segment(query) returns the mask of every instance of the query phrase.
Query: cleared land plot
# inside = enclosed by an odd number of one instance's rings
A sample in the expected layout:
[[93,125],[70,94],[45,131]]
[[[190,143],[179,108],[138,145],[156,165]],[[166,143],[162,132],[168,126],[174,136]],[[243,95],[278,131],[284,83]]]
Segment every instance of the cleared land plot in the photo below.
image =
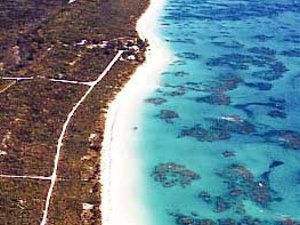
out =
[[49,181],[34,180],[22,179],[0,178],[0,225],[39,225],[42,214],[42,211],[49,185]]
[[33,81],[24,81],[8,90],[6,94],[0,97],[0,174],[15,175],[23,175],[46,176],[51,175],[53,168],[53,162],[56,151],[56,146],[58,138],[67,115],[74,105],[82,95],[87,87],[79,85],[71,85],[52,82],[44,80],[35,80]]

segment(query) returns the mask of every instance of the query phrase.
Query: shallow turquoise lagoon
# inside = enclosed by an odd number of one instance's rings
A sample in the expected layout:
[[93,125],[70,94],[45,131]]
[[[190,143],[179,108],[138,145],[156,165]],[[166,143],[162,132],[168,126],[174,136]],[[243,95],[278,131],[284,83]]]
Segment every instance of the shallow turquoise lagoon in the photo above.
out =
[[300,224],[300,33],[300,2],[296,0],[247,0],[243,1],[225,0],[168,0],[160,19],[160,29],[162,38],[166,41],[176,58],[161,75],[161,86],[143,103],[142,118],[137,131],[138,140],[137,149],[142,161],[144,178],[141,182],[145,191],[145,201],[155,225],[198,225],[203,224],[238,225],[293,225]]

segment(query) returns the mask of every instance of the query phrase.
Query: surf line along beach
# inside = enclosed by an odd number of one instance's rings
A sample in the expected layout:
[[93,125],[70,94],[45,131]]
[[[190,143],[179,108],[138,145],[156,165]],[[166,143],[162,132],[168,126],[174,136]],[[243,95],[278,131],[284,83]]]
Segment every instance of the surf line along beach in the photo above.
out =
[[142,196],[142,191],[139,182],[141,176],[139,168],[141,164],[135,151],[133,142],[134,130],[134,124],[139,118],[139,109],[144,99],[158,86],[160,73],[165,69],[171,60],[172,56],[166,45],[160,38],[158,34],[158,19],[162,8],[164,4],[164,0],[151,0],[148,8],[137,22],[137,30],[140,37],[148,40],[149,47],[146,53],[146,59],[144,63],[139,66],[129,81],[109,106],[106,117],[101,163],[101,182],[102,186],[101,201],[102,225],[140,225],[151,224],[151,218],[149,218],[146,208],[141,202]]

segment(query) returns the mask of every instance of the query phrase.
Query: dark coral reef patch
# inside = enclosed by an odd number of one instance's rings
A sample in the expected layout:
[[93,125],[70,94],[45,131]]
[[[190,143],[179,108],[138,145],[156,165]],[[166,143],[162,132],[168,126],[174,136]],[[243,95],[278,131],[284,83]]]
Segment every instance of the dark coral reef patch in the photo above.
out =
[[190,215],[184,215],[186,214],[175,212],[177,213],[170,213],[170,215],[174,217],[177,225],[300,225],[300,221],[295,221],[289,218],[285,218],[280,220],[263,220],[246,215],[238,219],[228,218],[223,218],[215,220],[210,219],[200,218],[198,216]]
[[163,109],[165,110],[161,110],[159,115],[158,116],[160,119],[168,123],[173,123],[173,119],[179,118],[178,112],[177,114],[175,111],[169,110]]
[[155,181],[161,183],[162,187],[169,188],[175,186],[180,186],[184,188],[185,187],[189,185],[194,181],[200,179],[200,175],[193,171],[188,169],[183,165],[178,164],[171,162],[167,163],[163,163],[156,166],[154,168],[151,175]]
[[226,95],[221,93],[222,94],[213,94],[202,97],[200,97],[196,98],[196,102],[201,103],[206,103],[214,105],[229,105],[231,102],[230,97]]
[[[272,195],[272,191],[270,185],[269,180],[267,176],[261,177],[256,177],[252,174],[250,170],[245,167],[241,165],[236,164],[232,164],[226,168],[224,168],[216,173],[223,181],[226,184],[227,188],[226,192],[221,195],[216,196],[212,196],[209,192],[205,191],[201,191],[198,196],[201,199],[209,205],[213,207],[213,211],[217,213],[221,213],[225,211],[231,210],[239,215],[246,215],[246,211],[243,202],[246,200],[252,201],[260,207],[265,208],[273,201],[277,200],[277,201],[281,198],[276,198]],[[278,165],[279,167],[279,160]]]
[[146,103],[150,103],[156,105],[160,105],[166,102],[167,102],[167,100],[163,98],[158,97],[156,98],[149,98],[145,100]]
[[262,136],[264,137],[266,141],[274,143],[284,147],[284,148],[298,150],[300,149],[300,133],[295,131],[289,130],[271,130],[267,132]]
[[194,125],[193,127],[187,128],[182,129],[180,135],[177,137],[191,137],[195,138],[199,141],[204,142],[211,142],[229,139],[231,138],[232,134],[236,134],[247,135],[255,132],[255,126],[249,122],[243,119],[238,116],[226,116],[228,117],[223,117],[215,119],[216,118],[209,118],[205,121],[209,123],[209,128],[203,128],[203,126],[199,124]]
[[178,137],[192,137],[197,139],[198,141],[203,142],[214,142],[214,141],[230,139],[230,133],[225,130],[220,130],[214,131],[211,129],[207,129],[203,128],[200,124],[197,124],[192,127],[183,129]]

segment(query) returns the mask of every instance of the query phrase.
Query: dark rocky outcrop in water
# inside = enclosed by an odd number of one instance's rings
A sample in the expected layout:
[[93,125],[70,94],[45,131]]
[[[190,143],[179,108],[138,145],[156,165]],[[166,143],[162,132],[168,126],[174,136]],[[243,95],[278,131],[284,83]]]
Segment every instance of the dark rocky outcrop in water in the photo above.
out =
[[147,103],[151,103],[155,105],[160,105],[166,102],[167,102],[167,100],[163,98],[158,97],[156,98],[149,98],[144,101]]
[[274,118],[279,118],[284,119],[288,116],[287,115],[285,112],[277,110],[273,110],[269,112],[268,111],[267,115]]
[[254,125],[247,121],[237,116],[228,116],[230,117],[216,118],[209,118],[205,121],[210,124],[208,128],[204,128],[201,124],[197,124],[192,127],[182,129],[180,135],[178,136],[179,138],[184,137],[191,137],[195,138],[199,141],[204,142],[211,142],[230,139],[233,134],[237,134],[246,135],[254,133],[256,129]]
[[[247,200],[251,201],[257,205],[262,208],[267,208],[272,201],[278,201],[281,199],[274,197],[270,186],[269,179],[265,179],[261,177],[256,178],[249,169],[241,165],[236,164],[232,164],[226,168],[221,169],[216,173],[223,181],[226,184],[227,188],[226,192],[221,195],[216,196],[212,196],[209,192],[205,191],[201,191],[198,196],[199,198],[213,208],[213,212],[220,213],[230,210],[234,212],[239,215],[245,215],[246,212],[243,203],[246,199]],[[275,160],[273,166],[279,166],[280,162]]]
[[[195,212],[194,212],[189,215],[178,212],[169,213],[174,217],[177,225],[299,225],[300,221],[294,221],[290,218],[262,220],[248,215],[243,204],[244,200],[250,200],[262,208],[267,208],[270,202],[275,201],[280,201],[280,198],[275,198],[269,184],[268,180],[264,180],[261,178],[257,178],[244,166],[236,164],[232,164],[226,168],[220,169],[217,174],[227,186],[227,192],[219,196],[212,196],[208,191],[201,191],[198,196],[203,201],[212,207],[216,213],[221,213],[232,209],[238,216],[233,218],[227,217],[229,218],[224,217],[216,220],[206,218]],[[270,171],[271,169],[285,164],[281,161],[274,160],[269,166]]]
[[274,38],[274,36],[270,36],[262,34],[261,35],[257,35],[253,36],[253,40],[254,39],[261,42],[265,42]]
[[175,111],[169,110],[164,110],[166,109],[162,110],[161,110],[159,115],[158,116],[160,119],[168,123],[173,123],[173,119],[179,118],[178,112],[177,114]]
[[285,50],[280,53],[282,55],[290,57],[300,57],[300,48],[294,48],[296,49]]
[[215,220],[203,218],[198,218],[200,217],[192,215],[188,215],[178,212],[170,213],[170,215],[174,217],[177,225],[300,225],[300,222],[288,218],[273,220],[264,220],[246,215],[241,217],[237,219],[229,218],[223,218]]
[[206,103],[216,105],[229,105],[231,102],[230,97],[224,94],[210,94],[212,95],[203,96],[205,97],[200,97],[196,98],[196,102],[201,103]]
[[185,187],[191,184],[192,181],[198,180],[200,179],[200,175],[193,171],[188,169],[183,165],[178,164],[171,162],[169,163],[163,163],[156,166],[154,168],[151,175],[155,181],[161,183],[162,187],[168,188],[179,185],[180,186],[184,188]]
[[231,133],[244,134],[244,135],[253,133],[255,130],[255,126],[248,121],[241,118],[237,116],[229,116],[231,117],[226,117],[214,119],[212,118],[207,119],[211,124],[211,129],[215,131],[222,130],[226,131]]
[[285,147],[283,148],[298,150],[300,149],[300,133],[295,131],[289,130],[271,130],[262,135],[267,142],[271,142],[279,145]]
[[222,155],[226,158],[233,157],[235,156],[235,151],[227,150],[223,152],[222,151]]
[[199,141],[204,142],[213,142],[219,140],[223,140],[230,139],[230,137],[231,137],[229,132],[225,130],[218,130],[214,131],[210,129],[206,129],[201,126],[200,124],[196,124],[196,125],[190,128],[187,128],[183,129],[178,137],[191,137],[195,138]]
[[271,169],[275,168],[284,164],[284,162],[283,161],[275,160],[273,161],[272,162],[269,166],[269,169]]
[[246,86],[252,88],[254,88],[261,91],[267,91],[272,89],[273,85],[269,83],[263,82],[258,82],[254,83],[248,82],[250,83],[245,83]]
[[192,52],[182,52],[184,53],[180,53],[176,55],[177,57],[190,60],[196,60],[200,58],[201,56],[199,54]]

